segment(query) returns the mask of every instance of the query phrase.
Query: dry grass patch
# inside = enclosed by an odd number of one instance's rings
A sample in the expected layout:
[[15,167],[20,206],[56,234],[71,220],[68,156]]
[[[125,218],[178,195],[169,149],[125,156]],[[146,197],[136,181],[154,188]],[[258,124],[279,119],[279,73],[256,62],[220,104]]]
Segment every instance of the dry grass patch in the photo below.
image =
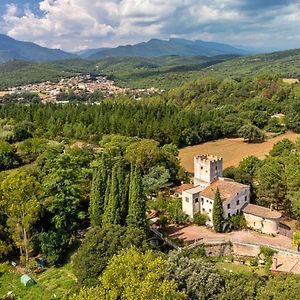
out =
[[0,97],[2,97],[8,94],[8,92],[6,91],[0,91]]
[[274,144],[280,141],[285,138],[287,138],[294,142],[299,136],[298,134],[289,132],[273,138],[271,138],[262,143],[256,144],[249,144],[244,142],[242,138],[233,138],[235,139],[228,138],[209,142],[197,145],[184,148],[180,150],[179,155],[180,160],[182,165],[188,172],[193,173],[193,160],[194,156],[201,154],[210,154],[223,157],[224,163],[224,168],[231,166],[238,166],[239,162],[246,157],[252,155],[256,156],[260,159],[264,159],[266,155],[270,152]]

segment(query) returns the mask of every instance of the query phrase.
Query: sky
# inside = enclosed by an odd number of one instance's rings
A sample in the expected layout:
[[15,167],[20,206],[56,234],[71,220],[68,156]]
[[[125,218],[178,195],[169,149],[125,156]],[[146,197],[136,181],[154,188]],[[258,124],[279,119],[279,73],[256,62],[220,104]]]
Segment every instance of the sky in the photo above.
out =
[[152,38],[168,39],[172,37],[228,43],[237,46],[278,50],[296,48],[300,48],[300,0],[293,1],[289,0],[42,0],[0,0],[0,32],[20,40],[31,41],[50,48],[59,48],[69,51],[77,51],[89,48],[112,47],[146,41]]

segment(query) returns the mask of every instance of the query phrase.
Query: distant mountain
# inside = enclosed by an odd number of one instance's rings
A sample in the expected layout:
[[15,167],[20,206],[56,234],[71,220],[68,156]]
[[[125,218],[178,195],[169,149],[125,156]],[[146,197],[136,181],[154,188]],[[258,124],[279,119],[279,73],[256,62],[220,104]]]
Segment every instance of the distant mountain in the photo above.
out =
[[99,51],[95,53],[93,49],[94,53],[85,58],[95,60],[107,57],[155,57],[175,55],[188,57],[189,56],[205,56],[210,57],[220,55],[226,55],[230,54],[239,55],[246,55],[251,53],[247,51],[242,49],[236,48],[232,46],[226,44],[211,42],[207,42],[199,40],[197,41],[191,41],[183,39],[176,39],[174,38],[167,41],[165,40],[153,39],[147,42],[140,43],[135,45],[120,46],[116,48],[104,49],[99,49]]
[[86,59],[90,57],[90,56],[105,50],[107,50],[110,48],[99,48],[97,49],[89,49],[78,51],[73,54],[75,54],[79,56],[84,59]]
[[19,60],[35,62],[41,62],[59,60],[65,59],[69,59],[77,57],[76,55],[68,53],[58,49],[52,49],[46,48],[30,42],[26,42],[18,41],[6,35],[0,34],[0,63],[6,62],[12,60]]

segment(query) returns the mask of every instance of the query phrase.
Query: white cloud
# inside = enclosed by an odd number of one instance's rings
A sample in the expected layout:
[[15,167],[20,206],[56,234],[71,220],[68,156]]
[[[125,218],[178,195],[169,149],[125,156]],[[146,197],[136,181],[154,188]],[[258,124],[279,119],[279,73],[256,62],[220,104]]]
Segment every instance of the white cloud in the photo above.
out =
[[[277,47],[289,45],[293,47],[300,42],[298,32],[300,16],[300,6],[292,1],[289,5],[287,0],[263,1],[249,0],[245,1],[241,0],[92,0],[44,0],[39,3],[41,13],[36,14],[27,8],[22,15],[16,5],[8,5],[1,21],[2,31],[17,39],[33,41],[49,47],[59,47],[70,51],[85,48],[90,48],[140,42],[152,38],[167,38],[171,36],[184,37],[194,39],[198,38],[238,44],[252,44],[248,46],[272,46]],[[281,40],[273,39],[276,34]]]

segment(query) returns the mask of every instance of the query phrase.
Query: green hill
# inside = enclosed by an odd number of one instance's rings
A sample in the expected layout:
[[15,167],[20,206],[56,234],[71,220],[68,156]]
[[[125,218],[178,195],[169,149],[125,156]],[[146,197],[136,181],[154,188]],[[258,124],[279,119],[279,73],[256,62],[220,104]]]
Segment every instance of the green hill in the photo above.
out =
[[211,57],[201,56],[193,57],[167,56],[151,58],[139,57],[115,57],[105,58],[95,61],[79,59],[66,60],[44,63],[31,63],[19,61],[14,61],[3,64],[0,64],[0,90],[12,86],[49,80],[58,80],[63,77],[68,77],[85,72],[90,72],[108,76],[116,81],[119,85],[136,88],[155,87],[167,89],[180,85],[188,81],[200,78],[204,76],[227,77],[241,78],[247,76],[251,77],[261,73],[279,74],[280,76],[290,78],[300,78],[300,49],[291,50],[267,54],[242,57],[231,55],[224,55]]
[[293,77],[300,78],[300,49],[294,49],[290,50],[265,54],[242,57],[236,58],[232,60],[221,63],[212,67],[207,68],[205,71],[214,74],[225,76],[232,76],[236,77],[243,76],[252,76],[262,72],[273,73],[271,74],[277,73],[284,77]]

